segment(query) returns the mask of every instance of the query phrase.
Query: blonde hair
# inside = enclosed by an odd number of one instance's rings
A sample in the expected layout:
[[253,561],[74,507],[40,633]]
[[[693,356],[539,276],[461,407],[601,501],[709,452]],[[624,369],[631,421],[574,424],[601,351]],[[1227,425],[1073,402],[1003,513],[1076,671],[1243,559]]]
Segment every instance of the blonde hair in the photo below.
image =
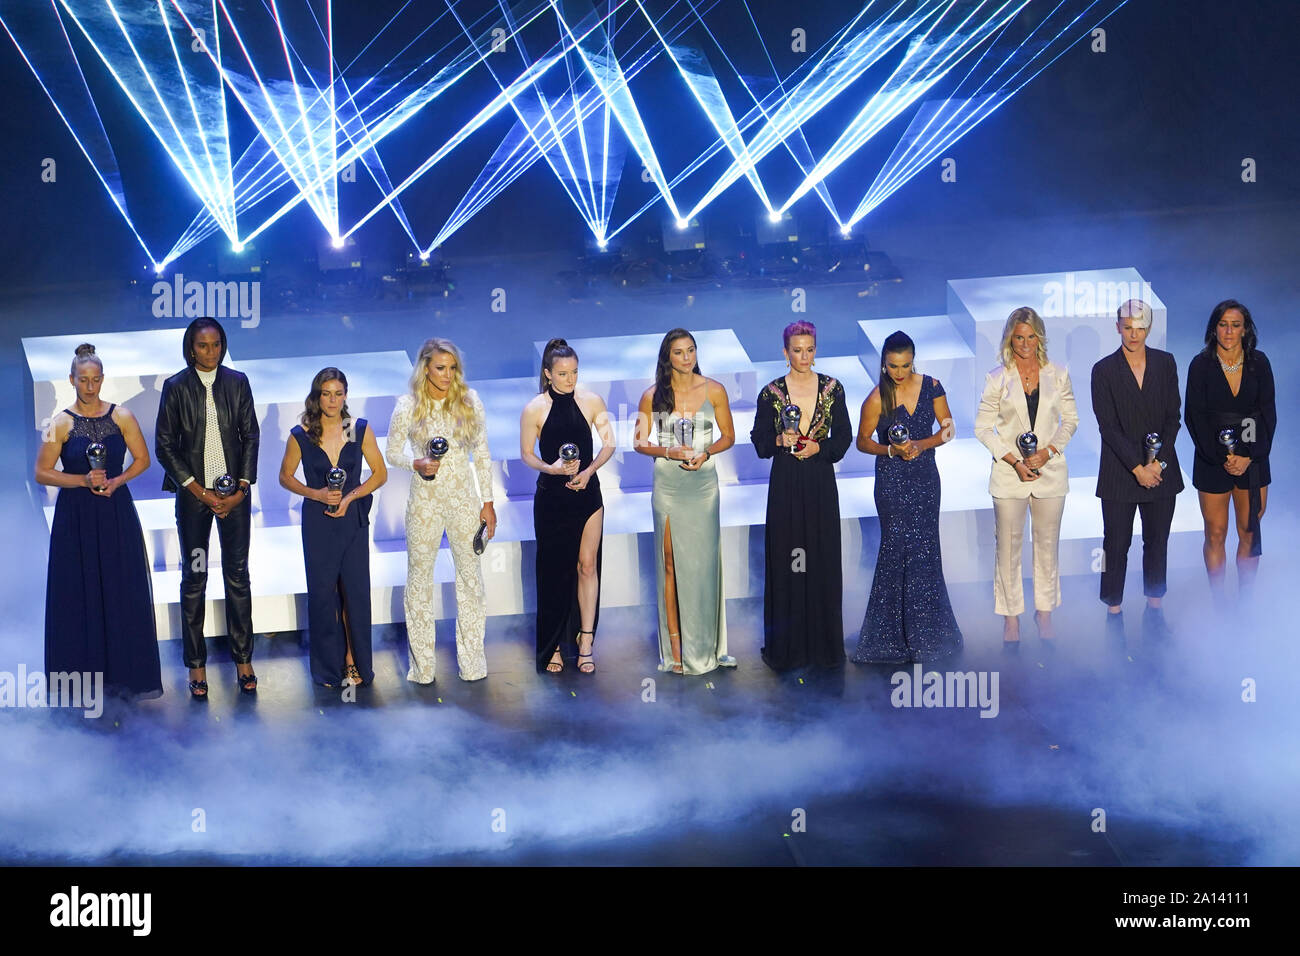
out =
[[451,380],[446,396],[447,408],[454,420],[453,436],[461,445],[467,445],[477,438],[480,424],[464,378],[463,360],[457,347],[450,340],[434,337],[425,341],[418,354],[409,385],[415,405],[414,416],[417,420],[426,420],[431,416],[435,399],[431,394],[427,376],[428,366],[434,356],[440,354],[448,354],[454,359]]
[[1039,366],[1043,367],[1048,363],[1047,348],[1048,340],[1043,319],[1030,307],[1022,307],[1013,311],[1008,318],[1004,327],[999,354],[1004,367],[1011,368],[1014,363],[1014,356],[1011,341],[1014,330],[1019,324],[1028,324],[1037,336],[1036,356]]
[[103,365],[101,359],[97,356],[95,348],[91,343],[84,343],[76,347],[74,357],[71,364],[70,375],[75,379],[80,365],[90,363],[97,365],[102,376],[103,372]]

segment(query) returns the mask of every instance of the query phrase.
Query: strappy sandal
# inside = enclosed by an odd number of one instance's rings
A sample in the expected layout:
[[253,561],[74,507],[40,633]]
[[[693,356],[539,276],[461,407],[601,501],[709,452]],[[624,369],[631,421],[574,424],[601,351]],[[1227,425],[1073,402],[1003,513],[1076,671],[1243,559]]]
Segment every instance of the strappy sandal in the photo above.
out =
[[355,663],[345,664],[344,677],[344,683],[354,686],[363,686],[363,681],[360,672]]
[[237,673],[236,678],[242,693],[251,694],[256,692],[257,688],[257,679],[256,675],[252,673],[245,675]]
[[[579,654],[577,660],[577,667],[580,673],[587,674],[592,674],[596,670],[592,653],[586,654]],[[594,631],[579,630],[578,636],[585,634],[591,634],[591,647],[588,649],[594,651]]]
[[[684,673],[683,662],[679,659],[674,659],[671,661],[670,672],[672,673],[680,675]],[[670,638],[674,637],[678,638],[679,649],[680,647],[680,634],[670,632]]]
[[208,698],[208,685],[206,680],[190,680],[188,683],[189,692],[193,700],[201,700],[206,701]]
[[563,659],[558,647],[551,660],[547,663],[545,669],[547,673],[557,674],[561,673],[564,669]]

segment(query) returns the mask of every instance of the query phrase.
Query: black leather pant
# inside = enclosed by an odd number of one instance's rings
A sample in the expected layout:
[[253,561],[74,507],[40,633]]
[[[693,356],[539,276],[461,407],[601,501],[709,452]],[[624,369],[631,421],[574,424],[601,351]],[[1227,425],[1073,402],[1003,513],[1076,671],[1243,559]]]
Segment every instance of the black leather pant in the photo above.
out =
[[206,647],[203,635],[209,550],[212,522],[216,520],[221,554],[221,567],[225,588],[225,610],[232,658],[237,664],[250,662],[253,652],[253,635],[251,617],[251,592],[248,568],[251,521],[251,504],[247,496],[222,519],[216,519],[213,512],[183,487],[177,494],[176,513],[181,552],[182,575],[180,593],[184,658],[187,668],[205,667]]

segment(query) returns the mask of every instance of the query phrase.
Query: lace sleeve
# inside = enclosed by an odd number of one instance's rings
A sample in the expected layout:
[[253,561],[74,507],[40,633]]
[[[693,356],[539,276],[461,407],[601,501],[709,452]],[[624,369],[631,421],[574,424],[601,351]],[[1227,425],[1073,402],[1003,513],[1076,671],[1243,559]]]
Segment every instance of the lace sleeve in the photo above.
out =
[[386,441],[385,459],[392,466],[413,472],[413,457],[407,453],[408,438],[413,412],[413,404],[410,396],[402,396],[397,400],[389,426]]
[[480,501],[485,504],[493,501],[493,489],[490,454],[487,435],[486,413],[482,402],[476,392],[471,391],[471,401],[474,407],[476,420],[476,437],[472,452],[474,473],[478,486]]

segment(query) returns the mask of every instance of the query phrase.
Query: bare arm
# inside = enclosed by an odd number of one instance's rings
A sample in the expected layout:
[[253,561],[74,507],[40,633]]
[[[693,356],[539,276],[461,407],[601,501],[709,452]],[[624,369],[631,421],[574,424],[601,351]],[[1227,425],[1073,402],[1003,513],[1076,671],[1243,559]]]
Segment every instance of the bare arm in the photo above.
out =
[[731,448],[735,443],[735,428],[726,389],[721,383],[710,380],[708,387],[710,400],[714,406],[718,435],[715,441],[707,450],[711,456]]
[[933,407],[936,423],[941,427],[938,431],[914,443],[922,451],[937,447],[950,441],[955,437],[955,429],[945,394],[933,398]]
[[43,436],[43,441],[38,452],[34,472],[34,480],[40,484],[59,488],[91,487],[90,474],[78,475],[68,474],[55,467],[67,436],[71,429],[72,421],[68,416],[60,412],[51,422]]
[[586,405],[592,413],[591,420],[602,443],[602,447],[586,470],[589,478],[612,457],[616,449],[617,439],[604,402],[599,395],[588,393]]
[[291,492],[311,500],[321,502],[325,501],[326,489],[312,489],[297,479],[296,472],[301,461],[301,450],[295,437],[291,434],[288,439],[278,478],[280,485]]
[[529,402],[525,407],[521,415],[520,428],[520,457],[528,466],[545,474],[559,474],[562,472],[554,465],[547,465],[535,452],[541,428],[541,414],[545,405],[538,397]]
[[347,496],[348,500],[356,500],[372,493],[384,484],[387,479],[387,468],[383,457],[380,453],[372,428],[367,425],[362,440],[362,453],[372,472],[370,477]]
[[633,446],[634,451],[655,458],[666,457],[668,449],[656,442],[657,437],[654,433],[652,402],[654,390],[653,386],[642,393],[638,408],[638,413],[634,431]]
[[881,401],[878,387],[873,389],[863,403],[861,410],[859,427],[855,446],[863,453],[878,456],[890,454],[889,446],[883,445],[875,440],[874,435],[881,413]]

